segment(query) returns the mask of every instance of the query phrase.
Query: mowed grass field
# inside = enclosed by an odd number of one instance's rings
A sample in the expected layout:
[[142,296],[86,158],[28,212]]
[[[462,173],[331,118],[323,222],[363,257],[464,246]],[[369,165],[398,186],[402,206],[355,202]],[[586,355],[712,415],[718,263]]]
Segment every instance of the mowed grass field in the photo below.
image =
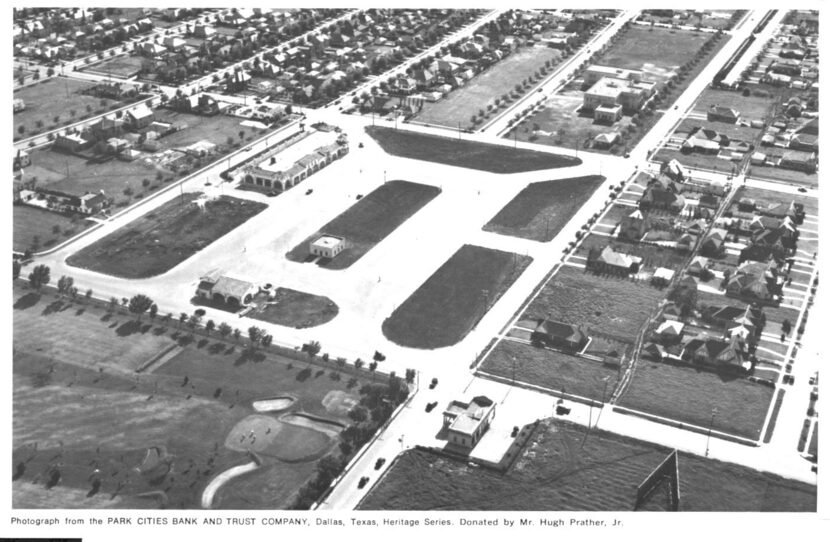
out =
[[618,371],[599,362],[581,358],[552,350],[541,348],[507,339],[503,339],[479,366],[482,371],[506,378],[512,379],[515,358],[515,379],[519,381],[601,401],[604,393],[607,400],[614,391],[618,378]]
[[752,187],[741,186],[737,190],[730,210],[737,212],[737,203],[740,199],[747,198],[755,200],[757,206],[762,208],[772,204],[788,203],[792,201],[802,204],[804,207],[805,213],[810,214],[817,215],[819,208],[819,201],[817,198],[804,196],[799,194],[783,194],[779,192]]
[[383,127],[367,127],[366,132],[379,143],[383,150],[391,155],[501,174],[515,173],[575,166],[583,163],[580,159],[572,157],[522,149],[516,149],[500,145],[488,144],[431,135]]
[[615,277],[598,276],[570,266],[563,266],[530,304],[521,319],[547,318],[575,325],[585,325],[591,330],[614,336],[624,342],[632,344],[638,331],[664,296],[664,292],[646,284]]
[[337,305],[328,298],[281,287],[275,290],[275,301],[249,312],[246,316],[252,318],[284,326],[299,328],[304,328],[317,326],[332,320],[339,312]]
[[477,115],[480,109],[487,109],[487,105],[493,103],[494,99],[510,93],[516,85],[544,66],[547,60],[557,64],[561,58],[561,54],[557,49],[541,46],[524,47],[495,64],[475,77],[462,87],[452,92],[445,98],[433,103],[425,103],[421,112],[413,119],[420,122],[456,128],[460,122],[464,126],[468,126],[472,115]]
[[594,64],[619,68],[641,70],[645,65],[650,65],[662,70],[671,70],[691,60],[707,39],[711,37],[711,33],[669,29],[658,27],[643,27],[636,25],[632,25],[621,35],[620,39],[603,54]]
[[526,256],[469,245],[465,245],[448,260],[384,321],[382,327],[384,335],[395,343],[409,347],[430,349],[451,346],[462,340],[521,274],[533,259]]
[[[107,99],[108,106],[101,106],[101,99],[80,93],[84,90],[93,87],[95,83],[62,77],[54,77],[24,88],[14,92],[14,99],[22,99],[25,103],[25,110],[14,114],[13,121],[14,138],[33,136],[35,131],[41,132],[49,130],[82,120],[82,116],[90,116],[86,106],[92,107],[92,113],[102,113],[113,105],[119,105],[118,101]],[[25,132],[21,135],[18,129],[21,125],[25,126]],[[37,127],[38,120],[43,123],[42,129]],[[54,116],[59,116],[58,124],[54,123]],[[75,111],[75,117],[70,113]]]
[[771,112],[769,107],[777,101],[772,97],[753,95],[743,96],[742,92],[726,90],[707,88],[699,97],[693,108],[694,112],[705,116],[712,105],[732,108],[738,111],[742,120],[752,121],[757,120],[766,120]]
[[[375,486],[358,507],[363,510],[449,510],[632,511],[635,503],[636,488],[671,451],[653,444],[594,429],[582,448],[584,428],[563,422],[544,420],[511,469],[505,475],[469,466],[466,462],[421,449],[407,451],[399,457],[381,482]],[[816,511],[816,487],[739,466],[681,453],[679,459],[681,511]],[[662,495],[657,491],[651,508],[660,508]]]
[[[14,321],[13,463],[16,479],[13,500],[16,507],[67,507],[176,508],[198,508],[201,491],[218,472],[249,461],[246,451],[254,443],[226,446],[227,435],[246,428],[251,417],[265,418],[280,437],[263,449],[264,465],[256,472],[233,482],[219,492],[214,505],[223,508],[285,508],[291,504],[295,492],[314,472],[313,460],[334,446],[331,429],[321,430],[278,417],[283,414],[254,413],[252,401],[286,395],[297,399],[284,413],[306,412],[345,426],[349,400],[357,402],[363,379],[343,378],[335,371],[313,371],[307,364],[273,354],[248,356],[235,344],[214,339],[183,340],[176,323],[165,323],[160,319],[137,326],[123,313],[108,314],[102,307],[64,302],[52,305],[56,298],[44,294],[35,299],[23,288],[15,288]],[[145,466],[143,475],[134,470],[152,447],[164,458],[156,465]],[[53,467],[60,469],[60,484],[48,492],[44,487]],[[162,359],[152,370],[136,374],[135,369],[154,359]],[[96,475],[101,481],[98,493],[90,495]]]
[[524,189],[484,226],[484,230],[512,236],[544,242],[552,240],[606,178],[598,175],[593,175],[552,181],[532,183]]
[[142,57],[138,56],[122,56],[110,58],[101,62],[97,63],[90,67],[80,71],[84,71],[118,77],[130,77],[134,75],[141,69],[142,61]]
[[671,365],[640,359],[637,363],[632,381],[618,402],[621,406],[708,428],[710,423],[713,407],[717,410],[712,429],[752,439],[759,439],[774,391],[772,388],[755,383],[738,376],[722,375],[689,367]]
[[249,141],[259,134],[259,130],[241,125],[242,119],[225,115],[203,116],[163,109],[156,109],[154,113],[155,119],[162,122],[175,123],[182,123],[187,125],[187,129],[173,133],[160,140],[165,148],[179,148],[187,146],[202,140],[207,140],[219,146],[227,147],[227,137],[232,137],[234,141],[239,141],[239,132],[244,130],[244,138]]
[[94,225],[94,222],[79,217],[74,223],[70,216],[26,205],[13,205],[13,250],[21,252],[31,248],[34,252],[34,242],[37,238],[40,249],[51,247]]
[[347,239],[347,248],[331,260],[321,262],[321,266],[336,270],[348,268],[429,202],[440,194],[441,190],[437,187],[400,180],[385,183],[374,190],[303,241],[285,256],[290,260],[300,262],[306,261],[310,257],[309,247],[311,243],[323,234],[338,236]]
[[190,193],[183,206],[178,198],[174,199],[69,257],[67,261],[70,265],[124,278],[146,278],[166,272],[265,209],[268,205],[225,196],[220,197],[205,204],[204,211],[192,203],[202,194]]

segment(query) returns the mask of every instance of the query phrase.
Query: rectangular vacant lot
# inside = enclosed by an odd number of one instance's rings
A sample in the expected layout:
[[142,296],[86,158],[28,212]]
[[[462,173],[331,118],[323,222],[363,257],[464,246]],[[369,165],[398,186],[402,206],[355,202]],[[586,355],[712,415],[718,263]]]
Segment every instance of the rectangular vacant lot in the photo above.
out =
[[[24,126],[25,130],[21,137],[28,137],[37,132],[41,132],[81,120],[93,113],[103,113],[115,105],[124,105],[111,99],[105,100],[107,105],[102,105],[102,100],[93,96],[81,94],[81,91],[93,87],[95,83],[60,77],[54,77],[14,92],[14,98],[22,99],[25,103],[26,109],[13,115],[14,138],[20,137],[19,126]],[[57,115],[58,123],[53,122]],[[38,122],[42,123],[39,127]]]
[[593,175],[589,176],[534,183],[530,184],[506,205],[483,229],[503,234],[539,241],[551,241],[605,179],[605,177]]
[[665,73],[689,61],[712,35],[709,33],[633,25],[618,35],[618,41],[593,63],[600,65],[628,69],[642,70],[670,75]]
[[70,265],[125,278],[146,278],[166,272],[265,209],[268,205],[224,196],[206,203],[203,210],[193,203],[201,194],[188,194],[187,202],[183,205],[178,198],[171,200],[160,207],[70,256],[67,261]]
[[385,336],[398,344],[410,347],[431,349],[453,345],[462,340],[491,307],[521,274],[532,258],[506,252],[469,245],[465,245],[448,260],[384,321],[382,328]]
[[502,174],[516,173],[547,169],[576,166],[582,163],[580,159],[566,156],[522,149],[516,149],[500,145],[481,143],[382,127],[366,127],[367,133],[378,142],[384,151],[394,156],[426,161]]
[[713,429],[753,439],[758,439],[773,395],[773,389],[733,375],[722,375],[689,367],[664,364],[641,359],[637,363],[632,381],[620,400],[620,405],[652,414],[708,428],[713,408],[717,409],[713,425]]
[[120,57],[111,58],[98,63],[84,70],[95,73],[118,77],[127,78],[137,74],[140,70],[142,65],[142,57],[138,56],[118,56]]
[[440,193],[440,188],[406,181],[397,180],[383,184],[342,213],[294,248],[286,255],[289,260],[301,262],[309,258],[309,244],[323,234],[346,238],[347,248],[332,260],[320,264],[329,269],[345,269],[354,263]]
[[731,108],[738,111],[742,120],[752,121],[757,120],[766,120],[772,112],[771,107],[775,102],[775,98],[770,96],[763,96],[755,95],[745,96],[739,91],[724,90],[707,88],[699,97],[693,108],[694,113],[705,116],[712,105]]
[[[600,400],[609,398],[615,389],[618,374],[617,370],[608,367],[599,362],[594,361],[543,348],[539,348],[509,339],[503,339],[484,361],[480,367],[482,371],[509,379],[513,378],[515,366],[515,380],[601,401]],[[605,378],[609,378],[606,386]]]
[[561,55],[557,49],[539,46],[523,48],[497,63],[475,77],[462,87],[454,91],[447,97],[435,103],[425,103],[421,112],[415,117],[416,121],[456,128],[460,122],[464,127],[470,123],[471,116],[478,114],[480,109],[486,109],[488,104],[492,104],[494,99],[511,92],[515,86],[541,67],[549,60],[554,63],[560,61]]
[[664,292],[645,284],[621,278],[598,276],[570,266],[563,266],[527,308],[522,318],[527,319],[547,318],[575,325],[587,325],[590,330],[613,336],[621,341],[629,343],[633,342],[636,334],[663,297]]
[[61,214],[26,205],[14,205],[13,210],[13,247],[15,251],[22,252],[28,249],[36,250],[34,241],[38,241],[37,245],[40,249],[56,245],[74,235],[94,225],[94,223],[80,218],[73,222],[71,217]]
[[[401,455],[383,479],[359,505],[364,510],[449,510],[629,511],[633,509],[637,486],[657,467],[671,450],[653,444],[601,431],[594,430],[584,443],[584,427],[545,419],[541,424],[511,469],[505,474],[469,466],[467,462],[421,449],[411,450]],[[816,487],[732,464],[681,453],[679,458],[681,511],[816,511]],[[657,510],[665,507],[665,494],[657,491],[646,509]]]

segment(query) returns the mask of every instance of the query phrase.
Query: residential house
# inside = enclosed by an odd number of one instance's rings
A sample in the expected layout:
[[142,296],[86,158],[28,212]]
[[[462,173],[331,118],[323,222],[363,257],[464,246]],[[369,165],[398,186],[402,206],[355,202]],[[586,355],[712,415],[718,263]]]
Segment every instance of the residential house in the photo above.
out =
[[590,249],[588,254],[586,266],[589,270],[600,273],[608,273],[622,275],[626,275],[637,272],[642,261],[642,258],[621,253],[616,252],[611,246],[607,246],[601,249],[595,247]]
[[616,233],[617,238],[623,240],[633,242],[640,242],[648,227],[646,217],[640,209],[636,209],[631,213],[623,218],[618,225]]
[[577,352],[583,349],[589,340],[586,330],[581,326],[575,327],[569,324],[545,319],[540,319],[537,326],[531,335],[531,340],[533,344],[565,349],[573,352]]
[[226,88],[229,93],[235,93],[240,92],[246,89],[251,77],[248,73],[241,70],[235,72],[227,79]]
[[713,228],[710,232],[704,239],[701,244],[701,248],[700,252],[703,256],[714,257],[721,255],[724,249],[724,243],[728,234],[727,230],[720,228]]
[[750,261],[743,262],[727,281],[725,292],[727,296],[755,301],[764,304],[775,304],[779,300],[782,290],[784,279],[780,276],[777,265],[773,259],[767,264]]
[[144,103],[143,103],[126,112],[125,117],[126,122],[132,130],[138,130],[148,127],[154,120],[154,112]]
[[748,360],[748,355],[745,348],[745,343],[738,337],[733,337],[727,340],[710,336],[703,333],[691,339],[685,343],[680,357],[689,362],[699,363],[722,368],[741,370],[745,371],[751,369],[751,364]]
[[18,170],[28,166],[31,164],[31,159],[29,153],[22,149],[17,149],[13,162],[13,170]]
[[89,126],[89,131],[93,136],[96,141],[104,141],[116,137],[120,137],[124,131],[124,121],[121,119],[104,117]]
[[778,164],[779,168],[801,171],[808,173],[815,173],[817,166],[817,156],[815,152],[808,152],[793,150],[786,150],[782,156]]
[[683,322],[675,320],[667,319],[660,324],[658,326],[655,332],[661,344],[676,344],[680,342],[683,336],[685,325]]
[[480,440],[489,427],[495,415],[496,404],[486,396],[477,396],[467,403],[455,400],[449,403],[443,414],[443,426],[447,431],[447,438],[449,443],[471,451]]
[[687,269],[687,272],[692,275],[701,277],[709,272],[710,262],[709,258],[702,256],[696,256],[692,261]]
[[657,268],[652,276],[651,283],[658,288],[662,288],[668,286],[672,280],[676,272],[672,269],[661,267]]
[[594,137],[592,147],[599,149],[608,149],[611,147],[621,139],[620,133],[616,131],[607,132],[598,134]]
[[691,176],[683,165],[676,159],[673,159],[669,161],[665,161],[661,164],[660,173],[667,176],[670,179],[675,182],[682,183]]
[[712,121],[723,122],[731,124],[737,123],[740,117],[740,113],[734,109],[717,105],[712,105],[707,112],[707,120]]
[[674,213],[679,213],[685,208],[685,198],[681,195],[672,190],[662,189],[659,185],[653,184],[647,187],[639,202],[639,206],[641,210],[661,209]]

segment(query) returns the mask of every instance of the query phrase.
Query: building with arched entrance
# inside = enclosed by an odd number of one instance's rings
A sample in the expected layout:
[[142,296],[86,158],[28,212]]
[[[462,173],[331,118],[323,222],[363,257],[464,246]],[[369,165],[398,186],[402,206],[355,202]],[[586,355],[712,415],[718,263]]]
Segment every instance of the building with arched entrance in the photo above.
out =
[[230,308],[240,308],[249,304],[258,290],[256,286],[252,283],[231,277],[220,275],[216,272],[212,272],[205,276],[201,277],[197,290],[197,297],[214,304],[224,305]]

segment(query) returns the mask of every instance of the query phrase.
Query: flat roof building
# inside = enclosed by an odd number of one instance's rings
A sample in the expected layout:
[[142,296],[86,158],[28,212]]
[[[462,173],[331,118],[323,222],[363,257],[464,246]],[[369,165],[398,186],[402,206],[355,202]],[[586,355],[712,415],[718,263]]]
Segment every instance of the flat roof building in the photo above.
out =
[[331,259],[335,257],[346,248],[345,238],[324,234],[311,243],[308,251],[313,255]]
[[468,403],[453,400],[449,403],[443,414],[444,418],[443,424],[448,431],[448,441],[452,444],[470,450],[474,448],[488,428],[495,414],[495,403],[486,396],[476,396]]

